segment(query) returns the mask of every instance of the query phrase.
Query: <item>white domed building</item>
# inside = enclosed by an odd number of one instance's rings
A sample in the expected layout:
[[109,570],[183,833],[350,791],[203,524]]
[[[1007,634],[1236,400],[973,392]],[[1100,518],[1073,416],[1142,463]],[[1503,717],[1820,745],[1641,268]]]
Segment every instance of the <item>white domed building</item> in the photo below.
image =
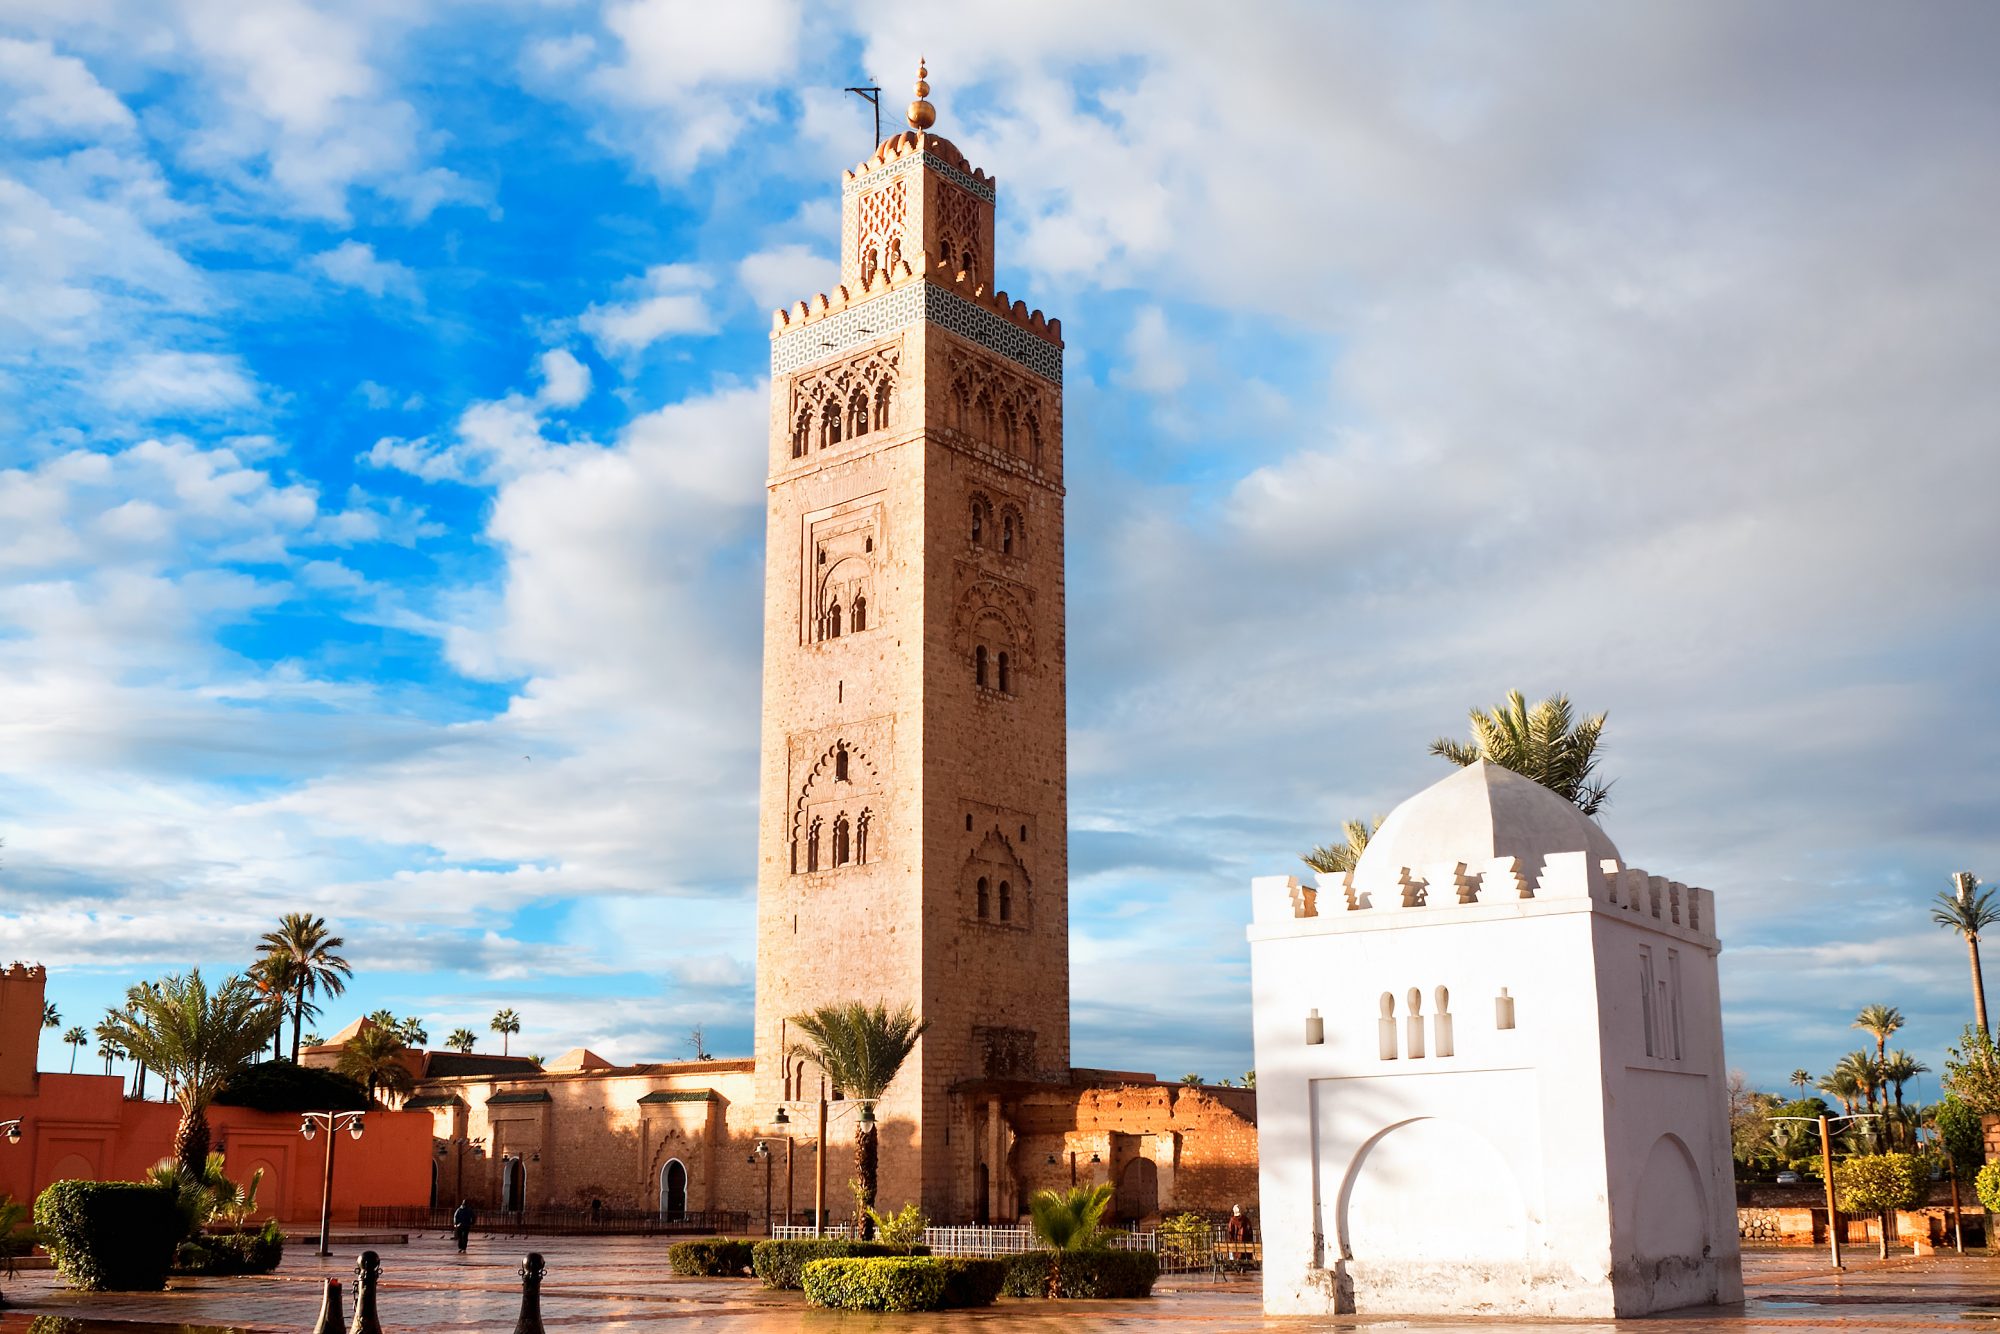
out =
[[1625,867],[1605,833],[1570,803],[1525,777],[1483,762],[1462,769],[1400,805],[1379,827],[1354,872],[1307,886],[1288,876],[1254,880],[1251,946],[1258,1086],[1265,1307],[1268,1314],[1523,1314],[1565,1317],[1616,1317],[1742,1299],[1711,893]]

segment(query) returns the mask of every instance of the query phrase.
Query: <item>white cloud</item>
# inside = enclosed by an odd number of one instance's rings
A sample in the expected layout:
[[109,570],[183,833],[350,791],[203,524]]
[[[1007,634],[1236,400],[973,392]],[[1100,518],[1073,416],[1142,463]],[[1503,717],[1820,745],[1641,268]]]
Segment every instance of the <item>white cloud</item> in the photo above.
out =
[[539,403],[560,409],[573,408],[581,404],[589,395],[592,377],[589,369],[566,349],[552,349],[543,353],[538,362],[538,370],[544,382],[536,396]]
[[414,301],[421,301],[421,287],[414,271],[400,262],[380,259],[371,245],[350,239],[327,251],[314,255],[309,262],[311,266],[337,284],[358,289],[376,298],[391,295]]
[[1185,386],[1189,378],[1188,355],[1160,307],[1148,305],[1137,313],[1124,344],[1124,365],[1119,374],[1121,382],[1150,395],[1169,399]]
[[715,329],[714,319],[700,293],[712,285],[712,276],[696,265],[677,263],[653,266],[636,285],[638,294],[626,301],[592,305],[578,318],[578,324],[606,356],[635,353],[668,336],[709,333]]
[[89,136],[130,131],[135,123],[130,111],[116,95],[103,86],[80,59],[57,53],[51,43],[0,36],[0,90],[4,90],[4,122],[15,134],[25,137],[76,134]]
[[254,379],[238,357],[226,354],[164,351],[138,354],[113,369],[104,379],[101,389],[104,399],[115,407],[143,415],[216,414],[251,405],[258,396]]
[[757,304],[767,310],[774,310],[827,291],[838,281],[839,261],[823,257],[805,244],[784,244],[749,254],[738,263],[738,280]]

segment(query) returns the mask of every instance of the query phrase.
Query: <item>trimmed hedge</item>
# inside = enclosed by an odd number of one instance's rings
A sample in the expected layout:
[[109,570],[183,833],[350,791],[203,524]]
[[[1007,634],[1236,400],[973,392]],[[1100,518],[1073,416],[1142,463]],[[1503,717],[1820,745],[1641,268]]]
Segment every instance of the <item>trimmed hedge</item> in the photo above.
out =
[[942,1305],[947,1308],[960,1308],[992,1305],[1001,1292],[1012,1263],[1008,1258],[963,1258],[953,1257],[934,1260],[944,1271],[945,1283]]
[[814,1238],[757,1242],[753,1247],[751,1265],[753,1272],[769,1289],[800,1290],[803,1286],[803,1270],[813,1260],[833,1258],[893,1258],[928,1255],[928,1248],[921,1245],[910,1246],[832,1238]]
[[671,1245],[667,1253],[670,1266],[676,1274],[693,1277],[740,1277],[750,1268],[754,1242],[715,1237],[681,1242]]
[[282,1229],[273,1220],[259,1230],[209,1234],[181,1243],[176,1250],[173,1268],[174,1274],[214,1276],[268,1273],[277,1268],[283,1259],[284,1237]]
[[841,1309],[901,1312],[938,1310],[942,1305],[947,1284],[944,1270],[937,1261],[924,1257],[890,1257],[882,1258],[828,1258],[809,1261],[803,1269],[803,1289],[809,1305]]
[[1065,1298],[1128,1298],[1149,1297],[1159,1273],[1159,1258],[1151,1252],[1114,1250],[1066,1252],[1034,1251],[1011,1257],[1002,1292],[1007,1296],[1037,1298],[1049,1296],[1051,1266],[1060,1265],[1056,1295]]
[[164,1287],[184,1225],[174,1189],[151,1184],[70,1180],[51,1183],[36,1200],[35,1219],[45,1247],[60,1272],[73,1286],[89,1290],[156,1291]]

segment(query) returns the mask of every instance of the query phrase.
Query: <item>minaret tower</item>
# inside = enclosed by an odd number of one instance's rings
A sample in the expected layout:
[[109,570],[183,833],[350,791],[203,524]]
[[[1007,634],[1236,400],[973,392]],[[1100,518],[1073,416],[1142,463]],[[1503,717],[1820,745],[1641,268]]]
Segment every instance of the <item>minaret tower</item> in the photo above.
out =
[[[759,878],[756,1053],[760,1102],[813,1095],[818,1074],[788,1055],[788,1016],[817,1005],[855,1000],[914,1005],[931,1026],[881,1108],[881,1199],[891,1207],[913,1198],[937,1219],[973,1219],[1019,1206],[994,1194],[988,1113],[975,1094],[1005,1081],[1068,1078],[1068,1001],[1061,325],[994,290],[995,182],[938,135],[921,65],[907,131],[888,139],[843,179],[841,283],[776,315],[773,330]],[[846,1158],[834,1156],[828,1181],[844,1182]]]

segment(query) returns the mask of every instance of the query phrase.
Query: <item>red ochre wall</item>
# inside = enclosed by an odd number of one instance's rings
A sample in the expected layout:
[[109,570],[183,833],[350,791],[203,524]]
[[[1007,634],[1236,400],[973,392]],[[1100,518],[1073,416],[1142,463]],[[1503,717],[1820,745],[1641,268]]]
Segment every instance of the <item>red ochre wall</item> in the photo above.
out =
[[[124,1080],[116,1076],[40,1073],[33,1096],[0,1093],[0,1121],[22,1118],[22,1142],[12,1146],[0,1137],[0,1193],[29,1202],[50,1182],[61,1179],[134,1180],[153,1164],[170,1155],[180,1113],[176,1104],[133,1100],[123,1097]],[[266,1169],[260,1189],[258,1217],[290,1223],[318,1220],[327,1141],[323,1133],[309,1143],[301,1135],[298,1115],[213,1106],[208,1113],[213,1148],[225,1153],[229,1178],[243,1183],[258,1166]],[[336,1222],[357,1222],[360,1206],[423,1206],[429,1204],[433,1120],[427,1112],[368,1112],[360,1141],[341,1131],[335,1150],[333,1217]]]

